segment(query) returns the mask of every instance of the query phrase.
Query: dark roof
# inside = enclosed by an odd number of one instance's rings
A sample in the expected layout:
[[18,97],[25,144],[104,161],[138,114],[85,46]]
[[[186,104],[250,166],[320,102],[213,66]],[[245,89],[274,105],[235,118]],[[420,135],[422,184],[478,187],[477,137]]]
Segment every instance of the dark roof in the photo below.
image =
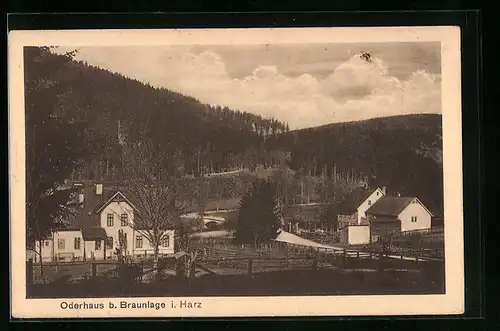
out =
[[122,196],[126,201],[134,207],[138,204],[132,201],[134,195],[128,192],[129,191],[125,188],[122,188],[118,189],[112,190],[108,192],[107,193],[103,199],[94,209],[94,213],[99,213],[105,206],[114,196],[118,194]]
[[[95,185],[86,185],[77,189],[76,200],[73,204],[73,212],[69,219],[68,227],[87,228],[99,227],[100,225],[99,215],[95,211],[113,196],[118,190],[122,191],[120,187],[116,186],[106,185],[103,186],[103,195],[97,195]],[[78,193],[83,193],[84,197],[84,201],[81,206],[78,202]]]
[[375,202],[365,213],[367,214],[383,216],[388,216],[397,217],[416,197],[390,197],[384,196]]
[[367,199],[376,189],[367,189],[362,187],[358,187],[351,192],[341,200],[337,206],[337,210],[339,211],[339,214],[354,214],[361,203]]
[[[75,200],[72,205],[74,210],[69,219],[67,226],[73,228],[78,228],[82,229],[87,228],[93,228],[100,227],[100,216],[98,212],[101,208],[106,203],[118,192],[135,207],[140,209],[140,203],[134,198],[134,194],[122,183],[118,183],[114,182],[110,183],[103,183],[103,190],[102,195],[96,195],[96,184],[103,182],[97,182],[95,183],[87,183],[86,185],[77,188]],[[84,193],[84,201],[81,206],[78,202],[78,193]]]
[[82,236],[84,241],[104,240],[108,237],[104,228],[97,227],[95,228],[86,228],[82,229]]
[[66,227],[68,228],[63,228],[57,229],[57,232],[64,232],[77,231],[81,231],[81,229],[76,227]]

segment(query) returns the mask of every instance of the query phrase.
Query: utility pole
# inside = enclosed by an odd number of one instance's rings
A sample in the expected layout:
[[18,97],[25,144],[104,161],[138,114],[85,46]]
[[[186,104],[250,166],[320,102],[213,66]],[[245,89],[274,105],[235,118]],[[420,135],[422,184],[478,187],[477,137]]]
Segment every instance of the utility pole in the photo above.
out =
[[303,199],[304,189],[304,185],[303,178],[301,178],[301,204],[303,204]]

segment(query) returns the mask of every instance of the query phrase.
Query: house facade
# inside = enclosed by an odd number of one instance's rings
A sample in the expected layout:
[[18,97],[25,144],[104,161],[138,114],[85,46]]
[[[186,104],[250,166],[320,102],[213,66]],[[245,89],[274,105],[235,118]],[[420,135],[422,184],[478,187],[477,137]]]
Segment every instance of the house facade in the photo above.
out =
[[339,210],[338,217],[339,228],[350,225],[361,225],[366,224],[366,211],[381,198],[385,195],[385,188],[377,188],[371,191],[363,188],[357,188],[343,200],[340,203],[338,207]]
[[[112,259],[116,258],[119,250],[124,256],[139,257],[145,257],[153,255],[154,247],[145,236],[149,230],[137,230],[133,227],[135,214],[139,208],[132,203],[121,190],[111,190],[106,194],[101,186],[96,185],[94,193],[88,190],[78,194],[77,203],[77,216],[71,221],[79,226],[70,227],[53,232],[51,236],[42,242],[42,261],[79,261]],[[174,255],[174,230],[169,230],[164,235],[165,239],[159,247],[159,255]],[[38,262],[39,258],[38,254],[34,254],[34,262]],[[39,242],[36,248],[39,253]]]
[[340,243],[352,245],[369,243],[369,223],[365,212],[380,199],[385,196],[385,188],[377,188],[373,190],[368,190],[365,188],[357,188],[342,200],[337,207],[338,211],[337,218],[337,233]]
[[384,197],[366,211],[367,216],[369,220],[371,233],[371,240],[375,243],[381,236],[393,233],[417,230],[425,230],[431,228],[431,224],[432,214],[417,197]]

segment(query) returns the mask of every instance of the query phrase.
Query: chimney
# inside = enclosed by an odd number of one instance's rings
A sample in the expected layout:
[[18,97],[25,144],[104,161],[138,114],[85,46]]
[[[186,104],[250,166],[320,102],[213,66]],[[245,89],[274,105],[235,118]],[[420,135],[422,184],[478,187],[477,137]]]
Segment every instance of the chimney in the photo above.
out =
[[96,195],[102,195],[103,193],[103,184],[97,184],[95,185],[96,189]]
[[386,195],[386,188],[387,187],[383,186],[381,188],[382,193],[385,195]]

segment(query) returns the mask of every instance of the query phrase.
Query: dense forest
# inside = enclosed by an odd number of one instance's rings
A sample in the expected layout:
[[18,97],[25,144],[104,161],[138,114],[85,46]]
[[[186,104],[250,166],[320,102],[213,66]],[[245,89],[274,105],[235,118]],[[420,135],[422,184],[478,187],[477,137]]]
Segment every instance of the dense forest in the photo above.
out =
[[265,142],[268,138],[289,130],[288,125],[273,118],[266,118],[246,112],[222,107],[203,104],[193,98],[164,89],[160,89],[74,60],[66,70],[68,90],[64,96],[61,109],[69,116],[85,121],[89,124],[92,138],[97,148],[92,162],[81,169],[85,171],[76,177],[116,179],[121,176],[121,158],[123,146],[146,140],[160,143],[166,151],[179,152],[183,155],[185,161],[184,168],[186,173],[191,174],[198,172],[219,172],[249,165],[268,163],[269,157],[264,148]]
[[[70,122],[84,123],[84,132],[74,132],[79,138],[85,140],[92,153],[72,175],[73,179],[100,180],[123,180],[124,149],[131,145],[135,146],[145,141],[161,147],[164,153],[181,156],[183,172],[187,177],[245,169],[236,176],[215,177],[211,180],[211,196],[224,197],[242,196],[250,185],[251,177],[260,172],[286,180],[284,197],[295,202],[328,201],[343,187],[368,182],[372,185],[385,185],[389,191],[418,196],[433,211],[439,213],[442,209],[442,168],[441,115],[415,115],[392,117],[347,123],[339,123],[303,130],[291,131],[287,124],[272,118],[266,118],[240,110],[203,104],[191,97],[164,89],[156,88],[132,79],[76,61],[72,61],[58,73],[66,88],[60,93],[56,116],[64,117]],[[24,71],[30,74],[30,67],[26,67]],[[271,168],[274,172],[264,171]]]
[[316,174],[326,172],[328,176],[337,167],[345,178],[354,177],[358,174],[368,174],[368,183],[372,186],[385,186],[391,194],[398,193],[405,195],[417,196],[434,212],[438,214],[442,213],[443,193],[442,134],[442,122],[441,115],[428,114],[387,117],[347,123],[338,123],[285,133],[276,139],[275,146],[286,146],[291,153],[290,166],[295,169],[303,169],[308,173]]

